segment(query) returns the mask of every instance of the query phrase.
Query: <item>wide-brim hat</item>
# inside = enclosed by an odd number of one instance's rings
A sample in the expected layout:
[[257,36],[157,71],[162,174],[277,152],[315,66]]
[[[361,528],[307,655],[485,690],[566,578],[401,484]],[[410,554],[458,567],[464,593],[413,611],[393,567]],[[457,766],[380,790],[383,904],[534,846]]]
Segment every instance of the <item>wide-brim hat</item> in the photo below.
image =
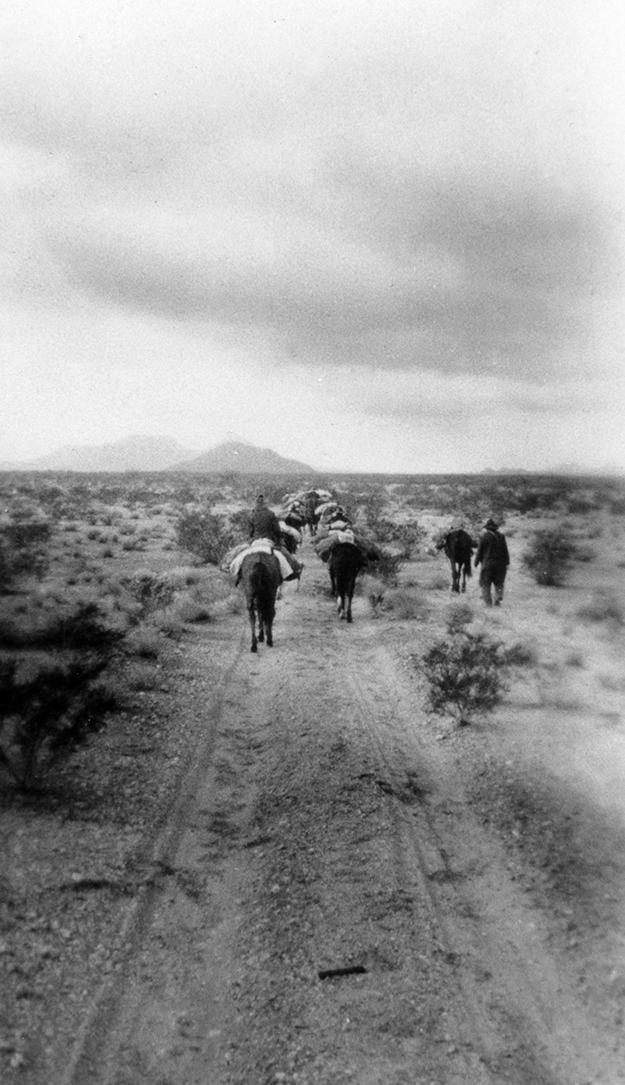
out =
[[489,517],[485,524],[485,529],[498,530],[499,524]]

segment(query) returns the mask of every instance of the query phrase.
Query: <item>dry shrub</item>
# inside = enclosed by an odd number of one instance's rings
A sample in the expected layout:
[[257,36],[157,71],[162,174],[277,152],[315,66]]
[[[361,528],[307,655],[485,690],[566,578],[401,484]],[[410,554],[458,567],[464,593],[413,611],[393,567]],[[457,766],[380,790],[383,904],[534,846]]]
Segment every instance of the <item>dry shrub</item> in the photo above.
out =
[[449,605],[447,609],[445,621],[447,630],[451,635],[460,632],[474,620],[474,612],[472,607],[464,601],[459,601]]
[[149,569],[141,569],[131,577],[126,578],[123,582],[128,591],[139,604],[143,615],[167,606],[173,601],[175,589],[167,577],[152,573]]
[[230,590],[227,594],[212,605],[212,612],[214,616],[233,615],[238,615],[243,613],[245,609],[245,601],[242,592]]
[[72,660],[64,664],[46,662],[31,666],[29,671],[22,670],[14,657],[0,661],[0,762],[22,790],[38,788],[47,774],[56,764],[68,758],[90,735],[103,728],[106,714],[119,706],[116,690],[110,682],[98,681],[107,661],[94,655]]
[[143,626],[131,631],[126,638],[124,647],[127,653],[145,659],[157,659],[161,653],[162,647],[162,637],[156,629]]
[[183,621],[173,608],[167,608],[166,610],[155,612],[152,617],[152,624],[166,636],[171,639],[178,640],[182,638],[185,628]]
[[423,595],[420,590],[392,587],[385,591],[380,601],[374,609],[376,613],[382,612],[391,614],[398,619],[413,619],[423,621],[429,617],[429,611]]
[[433,574],[426,582],[425,586],[427,590],[440,591],[444,590],[449,591],[450,585],[450,578],[440,573]]
[[189,624],[207,622],[211,620],[211,615],[206,604],[195,598],[190,593],[186,593],[174,602],[170,610],[182,623]]
[[[374,615],[379,614],[381,605],[388,590],[388,586],[384,582],[384,581],[369,574],[365,573],[357,583],[357,592],[365,596]],[[322,592],[326,593],[325,586]]]
[[573,537],[566,527],[561,525],[550,529],[545,529],[534,532],[522,557],[522,562],[534,579],[537,584],[544,586],[561,586],[567,578],[577,550]]
[[48,550],[51,533],[50,524],[46,521],[36,521],[29,518],[13,520],[0,526],[0,591],[8,590],[15,578],[25,575],[43,576],[49,565],[49,555]]
[[224,517],[207,510],[186,510],[180,515],[176,527],[176,535],[178,546],[199,558],[202,563],[219,565],[223,557],[232,546],[235,540],[233,534]]
[[129,663],[125,670],[125,678],[128,690],[135,692],[145,692],[150,691],[156,688],[158,683],[161,679],[159,671],[155,667],[153,662],[142,659],[137,659]]
[[501,642],[491,640],[483,633],[460,632],[435,642],[418,662],[426,677],[429,685],[428,695],[430,708],[434,713],[451,715],[459,725],[467,725],[477,716],[490,712],[499,702],[506,688],[506,651]]
[[608,622],[615,627],[621,627],[625,622],[625,615],[622,605],[603,591],[598,591],[590,601],[577,609],[576,616],[585,623],[593,623]]
[[508,665],[520,667],[529,666],[535,666],[538,662],[538,654],[534,645],[520,640],[508,646],[505,650],[505,659]]
[[202,584],[206,582],[207,572],[205,568],[194,566],[184,566],[180,565],[170,570],[164,575],[168,583],[177,591],[181,591],[192,586]]
[[105,612],[100,604],[90,599],[80,598],[70,601],[68,606],[52,610],[39,602],[42,612],[38,615],[30,613],[0,621],[0,644],[8,647],[31,648],[40,647],[63,650],[95,650],[99,652],[109,652],[122,641],[127,630],[126,625]]

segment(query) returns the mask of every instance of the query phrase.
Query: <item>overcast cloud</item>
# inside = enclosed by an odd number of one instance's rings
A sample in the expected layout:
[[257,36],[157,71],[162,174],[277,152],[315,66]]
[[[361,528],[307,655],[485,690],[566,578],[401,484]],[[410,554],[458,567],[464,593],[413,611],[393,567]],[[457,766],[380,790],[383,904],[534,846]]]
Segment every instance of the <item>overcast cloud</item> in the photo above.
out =
[[201,450],[230,432],[323,467],[370,470],[478,470],[486,466],[549,467],[564,461],[625,467],[623,345],[625,168],[625,13],[617,0],[590,6],[577,0],[531,3],[360,0],[357,4],[136,2],[60,1],[0,14],[3,56],[0,78],[0,138],[5,166],[2,193],[4,241],[0,278],[4,354],[0,459],[28,458],[63,443],[96,443],[135,433],[162,433]]

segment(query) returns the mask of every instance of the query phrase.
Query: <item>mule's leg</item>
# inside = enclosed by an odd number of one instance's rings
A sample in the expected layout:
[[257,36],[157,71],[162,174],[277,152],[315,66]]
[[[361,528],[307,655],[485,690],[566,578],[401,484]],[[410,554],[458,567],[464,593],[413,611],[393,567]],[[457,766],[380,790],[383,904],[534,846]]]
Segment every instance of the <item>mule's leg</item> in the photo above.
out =
[[275,607],[271,604],[269,604],[265,620],[266,634],[266,642],[268,647],[273,647],[273,637],[272,628],[275,615]]
[[352,601],[355,588],[355,576],[349,583],[347,587],[346,598],[347,601],[346,606],[346,619],[348,623],[352,623]]
[[452,566],[452,592],[459,593],[459,587],[460,571],[459,567],[455,563]]
[[337,595],[337,609],[338,617],[342,620],[345,616],[345,597],[342,592]]
[[253,603],[248,605],[248,611],[251,629],[252,638],[250,652],[257,652],[256,622],[256,617]]

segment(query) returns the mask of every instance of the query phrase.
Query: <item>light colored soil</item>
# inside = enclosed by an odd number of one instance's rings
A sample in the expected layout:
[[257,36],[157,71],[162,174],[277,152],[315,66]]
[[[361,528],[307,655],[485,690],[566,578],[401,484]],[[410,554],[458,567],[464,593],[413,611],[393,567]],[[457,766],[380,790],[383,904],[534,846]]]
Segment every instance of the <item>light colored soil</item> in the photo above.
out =
[[590,1085],[625,1082],[625,822],[620,785],[625,745],[618,705],[618,636],[602,643],[603,701],[589,711],[583,695],[594,643],[577,625],[558,646],[585,655],[585,675],[554,657],[554,614],[543,617],[512,583],[505,610],[486,616],[487,626],[504,639],[530,636],[543,663],[519,672],[505,702],[490,719],[460,730],[424,714],[424,684],[413,659],[440,630],[448,593],[430,592],[420,621],[374,614],[364,594],[355,601],[353,626],[338,621],[326,588],[327,572],[306,543],[301,590],[285,585],[275,625],[275,647],[250,654],[244,617],[226,616],[189,634],[136,714],[117,721],[78,759],[81,788],[69,809],[65,791],[43,806],[9,804],[2,816],[2,841],[8,860],[0,887],[3,924],[0,946],[8,1000],[1,1019],[3,1081],[37,1085],[342,1085]]

